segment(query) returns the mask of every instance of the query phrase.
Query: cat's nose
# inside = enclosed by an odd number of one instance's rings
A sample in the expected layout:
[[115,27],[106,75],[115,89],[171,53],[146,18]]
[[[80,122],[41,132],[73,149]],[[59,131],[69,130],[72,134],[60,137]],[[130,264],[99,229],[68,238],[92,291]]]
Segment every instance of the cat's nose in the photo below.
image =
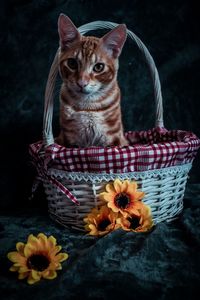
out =
[[88,85],[89,81],[88,79],[80,79],[77,81],[77,85],[82,88],[86,87]]

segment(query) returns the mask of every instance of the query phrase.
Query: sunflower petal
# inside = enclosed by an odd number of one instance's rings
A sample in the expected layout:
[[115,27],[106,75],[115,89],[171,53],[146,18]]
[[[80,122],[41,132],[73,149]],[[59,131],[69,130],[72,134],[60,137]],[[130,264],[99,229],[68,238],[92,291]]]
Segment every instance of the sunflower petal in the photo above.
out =
[[140,201],[133,201],[125,211],[128,213],[132,215],[132,214],[137,216],[141,215],[141,210],[143,209],[144,203]]
[[112,202],[108,202],[108,204],[107,204],[110,209],[114,212],[116,213],[120,211],[120,209]]
[[53,258],[52,259],[47,269],[46,269],[43,271],[50,270],[55,270],[57,267],[59,263],[56,259],[55,261],[55,257]]
[[8,259],[13,262],[15,263],[19,263],[19,262],[24,260],[25,258],[20,254],[16,251],[12,251],[14,252],[9,252],[7,255]]
[[31,271],[31,275],[33,279],[38,280],[42,279],[41,278],[41,272],[37,271],[32,269]]
[[49,279],[51,279],[49,280],[53,279],[57,277],[57,272],[53,270],[49,270],[49,272],[44,275],[43,273],[43,276],[44,278]]
[[85,230],[88,231],[90,230],[89,225],[90,224],[86,224],[84,227]]
[[123,218],[127,218],[129,215],[129,211],[121,210],[122,209],[119,210],[121,214],[123,217]]
[[30,234],[28,237],[27,243],[35,244],[36,243],[37,245],[38,241],[37,237],[36,237],[32,234]]
[[130,181],[126,180],[122,182],[121,188],[121,192],[126,192],[128,188],[129,184],[129,182]]
[[55,256],[56,261],[62,262],[66,260],[67,258],[68,260],[69,255],[66,253],[60,253]]
[[23,267],[26,265],[26,261],[22,262],[18,262],[14,263],[14,265],[13,266],[18,268]]
[[42,246],[42,247],[46,249],[48,246],[47,247],[48,243],[48,240],[46,235],[42,233],[39,233],[37,236]]
[[[138,209],[134,207],[129,211],[129,212],[134,215],[138,217],[141,215]],[[126,217],[127,217],[127,216],[126,215]]]
[[24,248],[24,254],[26,258],[29,258],[37,249],[31,245],[32,244],[27,243]]
[[62,266],[59,262],[56,268],[56,270],[62,270]]
[[24,248],[25,244],[21,242],[19,242],[16,244],[16,248],[19,253],[23,255],[24,254],[23,250],[24,252]]
[[29,271],[28,267],[24,266],[23,266],[19,268],[18,272],[21,273],[28,272]]
[[7,255],[7,257],[10,261],[14,262],[18,261],[19,253],[15,251],[11,252],[10,251]]
[[122,189],[122,183],[119,179],[115,179],[113,183],[116,193],[118,193],[122,192],[121,187]]
[[45,277],[48,276],[50,271],[51,270],[47,269],[43,271],[42,271],[41,275],[43,278],[47,278]]
[[88,228],[87,226],[88,229],[87,230],[89,231],[88,235],[90,235],[94,236],[98,235],[98,232],[96,226],[93,224],[88,224]]
[[97,209],[96,207],[92,209],[90,215],[89,213],[89,217],[93,217],[94,213],[96,216],[99,212],[98,207]]
[[18,279],[22,280],[22,279],[26,278],[29,274],[29,272],[25,272],[23,273],[19,273],[18,275]]
[[28,284],[32,285],[33,284],[39,281],[41,279],[37,280],[33,278],[32,277],[31,273],[30,272],[28,279],[27,280]]
[[136,191],[138,187],[137,182],[136,181],[132,181],[131,183],[130,181],[130,187],[131,185],[132,189]]
[[99,195],[102,200],[109,202],[107,201],[112,201],[114,197],[113,194],[105,192],[103,192],[100,194]]
[[27,243],[25,245],[24,250],[25,252],[25,248],[28,246],[29,249],[33,252],[38,251],[42,248],[39,239],[32,234],[30,235],[29,235]]
[[54,247],[48,252],[52,255],[55,255],[59,252],[61,251],[62,247],[59,245],[58,245]]
[[56,246],[57,242],[55,238],[56,237],[50,236],[48,239],[49,246],[52,247]]
[[103,236],[109,233],[111,231],[107,230],[104,230],[106,231],[98,231],[98,236]]
[[129,195],[134,195],[137,190],[137,183],[136,182],[133,182],[129,183],[129,184],[127,188],[127,193],[131,194]]
[[17,272],[19,268],[19,267],[12,265],[14,266],[12,266],[8,269],[12,272]]
[[144,198],[145,194],[146,193],[138,191],[136,192],[135,193],[135,200],[140,200]]
[[117,194],[116,193],[116,192],[114,188],[113,183],[108,183],[105,188],[105,190],[109,193]]

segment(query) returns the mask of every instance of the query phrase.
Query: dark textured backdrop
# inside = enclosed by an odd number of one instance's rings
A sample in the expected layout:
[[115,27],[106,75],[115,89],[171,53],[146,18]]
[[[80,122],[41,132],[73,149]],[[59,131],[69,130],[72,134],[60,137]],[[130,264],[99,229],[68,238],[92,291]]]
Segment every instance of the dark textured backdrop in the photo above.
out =
[[[149,1],[135,0],[130,1],[106,0],[82,0],[77,1],[55,0],[30,1],[20,0],[9,0],[1,3],[0,16],[0,60],[1,88],[0,92],[1,102],[0,108],[1,154],[1,178],[0,182],[1,198],[0,206],[4,212],[19,209],[29,206],[27,198],[30,190],[34,172],[29,165],[28,144],[41,139],[42,132],[43,102],[45,85],[50,66],[55,52],[58,46],[57,21],[59,15],[62,11],[69,16],[77,26],[95,20],[108,20],[120,23],[124,23],[142,39],[155,60],[160,76],[164,102],[164,110],[165,126],[169,129],[179,129],[190,130],[200,136],[199,118],[200,120],[199,105],[200,91],[199,84],[200,54],[199,31],[199,11],[192,0],[179,0],[169,1],[153,0]],[[135,46],[128,42],[121,57],[119,77],[123,97],[122,106],[124,121],[126,130],[141,129],[148,129],[154,125],[154,106],[151,82],[147,69]],[[193,183],[199,182],[199,158],[194,162],[189,181]],[[56,98],[54,125],[55,132],[58,127],[58,98]],[[38,202],[33,205],[42,205]],[[58,95],[59,85],[56,90]]]

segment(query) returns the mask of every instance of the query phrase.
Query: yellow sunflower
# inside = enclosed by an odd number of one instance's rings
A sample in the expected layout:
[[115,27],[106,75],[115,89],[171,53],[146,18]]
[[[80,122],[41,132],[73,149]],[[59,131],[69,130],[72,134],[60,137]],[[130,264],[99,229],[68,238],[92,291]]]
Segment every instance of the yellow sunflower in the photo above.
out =
[[7,256],[9,260],[13,262],[13,266],[11,266],[10,271],[14,272],[18,272],[18,279],[22,279],[27,278],[27,282],[30,284],[33,284],[43,278],[49,279],[53,279],[57,277],[57,271],[62,269],[61,263],[68,258],[68,253],[59,253],[62,248],[61,246],[57,245],[56,239],[52,236],[48,237],[42,233],[38,233],[37,237],[32,234],[31,233],[28,237],[27,243],[17,242],[16,247],[17,251],[9,252]]
[[107,202],[107,206],[113,210],[113,212],[118,213],[119,211],[122,215],[127,216],[128,214],[132,214],[139,215],[138,211],[141,207],[143,202],[139,201],[145,196],[144,192],[138,191],[137,188],[137,184],[135,181],[131,181],[131,182],[127,180],[121,181],[117,179],[112,183],[107,184],[105,188],[106,192],[103,192],[99,194],[100,198]]
[[90,232],[87,234],[97,236],[102,236],[114,230],[116,222],[117,214],[116,214],[105,205],[98,208],[93,208],[91,212],[91,213],[88,214],[86,218],[84,218],[84,222],[86,223],[85,228],[85,229]]
[[151,211],[150,207],[144,204],[143,204],[139,211],[138,210],[139,215],[132,214],[125,217],[121,215],[121,217],[117,218],[116,223],[117,221],[117,228],[121,228],[127,231],[141,232],[145,232],[150,230],[153,226],[154,225],[153,222],[152,218]]

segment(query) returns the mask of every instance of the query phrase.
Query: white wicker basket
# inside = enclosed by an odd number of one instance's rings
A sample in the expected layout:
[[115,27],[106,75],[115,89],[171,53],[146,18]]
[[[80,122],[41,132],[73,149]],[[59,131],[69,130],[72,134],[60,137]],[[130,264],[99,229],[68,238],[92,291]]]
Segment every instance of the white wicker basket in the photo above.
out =
[[[78,200],[80,204],[79,207],[75,204],[64,194],[44,175],[43,181],[48,201],[49,213],[53,219],[62,225],[80,230],[83,230],[83,219],[90,211],[94,207],[100,204],[98,194],[104,189],[107,182],[112,181],[117,178],[122,179],[136,180],[138,184],[138,188],[146,193],[143,201],[151,207],[154,222],[157,223],[165,220],[169,221],[173,219],[180,213],[183,208],[183,198],[189,171],[192,165],[191,163],[177,165],[177,166],[139,172],[117,173],[106,174],[104,173],[68,172],[59,169],[51,168],[47,170],[48,176],[52,176],[70,191]],[[45,147],[54,143],[52,128],[53,104],[53,95],[56,78],[58,71],[58,62],[59,48],[50,71],[46,87],[43,132],[43,140]],[[150,71],[153,83],[155,101],[156,105],[156,118],[155,127],[164,127],[163,122],[163,117],[162,98],[159,78],[158,73],[153,60],[146,47],[136,35],[129,30],[127,30],[128,35],[137,45],[144,56]],[[84,25],[79,28],[80,33],[83,34],[91,30],[106,28],[112,29],[119,24],[108,22],[98,21]]]
[[116,178],[123,179],[136,180],[140,191],[141,189],[146,195],[143,202],[151,207],[152,215],[155,223],[163,221],[170,221],[182,211],[183,207],[183,197],[188,176],[188,173],[191,167],[190,163],[186,165],[143,172],[135,172],[120,174],[104,174],[100,175],[94,174],[83,174],[67,173],[64,171],[52,169],[50,170],[50,174],[57,178],[60,182],[68,188],[78,200],[81,205],[77,206],[52,184],[47,180],[44,182],[45,192],[47,196],[50,216],[56,221],[61,224],[76,229],[83,230],[84,223],[83,218],[90,212],[92,208],[100,204],[100,200],[98,199],[98,195],[105,187],[106,183]]

